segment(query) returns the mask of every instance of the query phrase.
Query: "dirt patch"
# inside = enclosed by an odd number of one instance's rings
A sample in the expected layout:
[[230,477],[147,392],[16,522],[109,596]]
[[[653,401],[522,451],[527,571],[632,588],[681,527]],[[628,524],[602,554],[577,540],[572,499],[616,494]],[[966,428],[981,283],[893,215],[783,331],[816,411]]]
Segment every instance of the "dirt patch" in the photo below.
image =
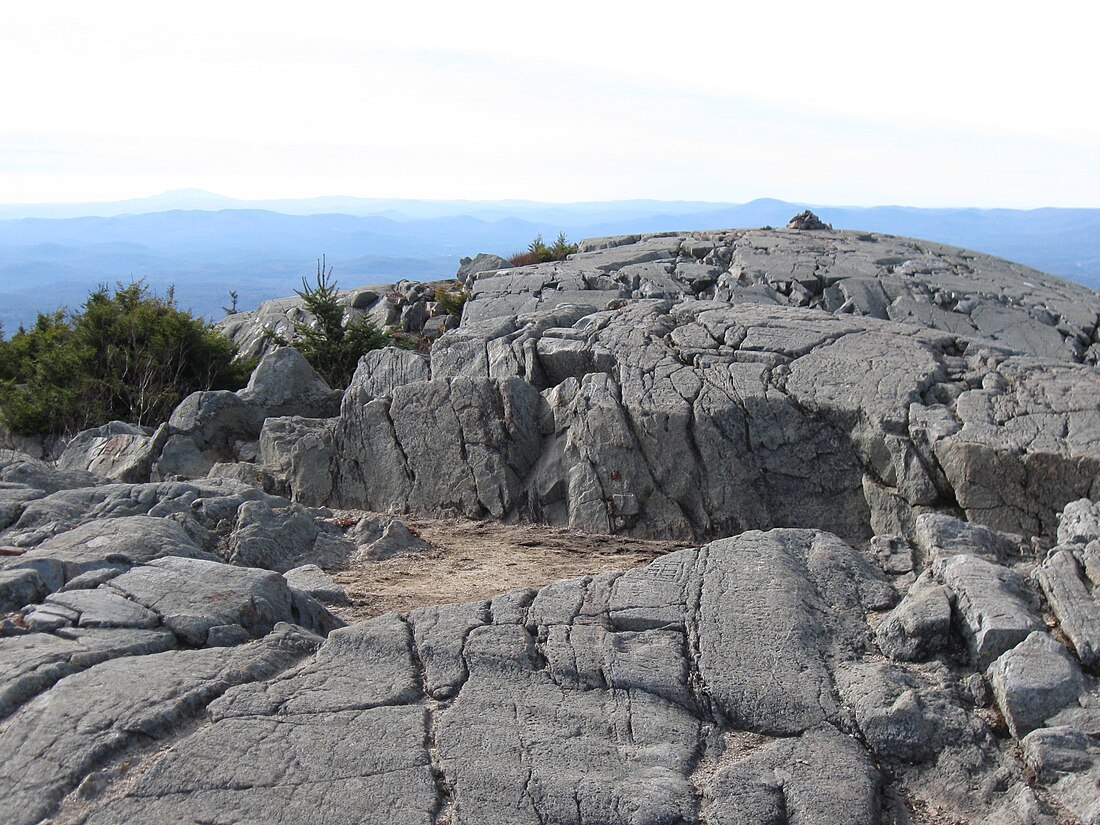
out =
[[[405,612],[420,606],[481,601],[515,589],[540,587],[559,580],[644,566],[668,552],[688,546],[685,542],[643,540],[620,536],[593,535],[536,525],[509,525],[498,522],[451,519],[425,519],[403,516],[399,520],[437,549],[432,552],[380,561],[356,561],[343,571],[331,571],[332,578],[346,590],[352,605],[329,609],[348,623],[391,612]],[[341,512],[337,515],[348,521],[362,514]]]

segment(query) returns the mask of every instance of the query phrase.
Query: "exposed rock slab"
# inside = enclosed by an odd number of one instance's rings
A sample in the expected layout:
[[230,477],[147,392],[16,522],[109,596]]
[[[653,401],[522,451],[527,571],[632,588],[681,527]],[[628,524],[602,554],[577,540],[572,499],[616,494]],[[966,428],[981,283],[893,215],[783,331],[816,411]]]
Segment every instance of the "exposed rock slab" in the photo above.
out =
[[[274,572],[238,567],[197,559],[169,557],[150,562],[113,579],[105,586],[157,614],[163,624],[187,644],[201,646],[210,643],[210,634],[220,628],[237,625],[253,637],[264,635],[278,622],[307,622],[295,605],[293,596],[284,578]],[[328,628],[312,627],[314,631],[323,632]]]
[[[879,822],[884,782],[873,753],[847,733],[853,724],[837,690],[852,683],[849,669],[860,667],[869,642],[864,615],[888,606],[893,590],[857,552],[830,535],[789,529],[748,535],[669,555],[644,570],[571,580],[477,604],[416,610],[406,618],[387,616],[333,632],[312,659],[278,677],[234,688],[211,704],[206,721],[164,753],[152,755],[135,783],[106,788],[86,821],[133,820],[200,821],[225,808],[273,822],[302,822],[331,810],[333,821],[430,823],[443,816],[453,823],[577,823],[798,821]],[[918,674],[881,695],[887,711],[868,711],[860,718],[879,743],[897,740],[913,712],[931,728],[927,757],[949,737],[961,748],[990,748],[959,707],[944,702]],[[722,760],[739,736],[756,736],[762,745],[744,760]],[[769,605],[786,622],[773,629],[753,620]],[[243,743],[270,743],[245,763],[233,757]],[[744,728],[784,734],[779,738],[747,733]]]
[[0,745],[7,756],[0,768],[0,816],[6,823],[32,825],[48,815],[64,795],[113,756],[138,743],[166,735],[234,684],[275,675],[311,649],[316,640],[284,627],[264,640],[238,648],[195,651],[171,651],[148,656],[114,659],[61,681],[42,697],[24,706],[0,729]]

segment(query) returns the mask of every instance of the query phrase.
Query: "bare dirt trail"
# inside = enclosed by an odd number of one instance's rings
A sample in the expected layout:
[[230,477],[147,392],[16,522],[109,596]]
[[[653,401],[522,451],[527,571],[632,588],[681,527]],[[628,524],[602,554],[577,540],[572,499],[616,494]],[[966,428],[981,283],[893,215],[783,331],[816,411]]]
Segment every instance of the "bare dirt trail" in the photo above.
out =
[[[419,518],[402,515],[400,521],[435,547],[434,551],[381,561],[353,560],[346,570],[331,572],[333,579],[346,590],[352,604],[330,609],[348,623],[391,612],[405,612],[420,606],[481,601],[518,588],[537,588],[559,580],[645,566],[661,555],[690,545],[683,541],[653,541],[620,536],[594,535],[536,525],[512,525],[491,521]],[[339,516],[354,518],[362,514],[342,511]]]

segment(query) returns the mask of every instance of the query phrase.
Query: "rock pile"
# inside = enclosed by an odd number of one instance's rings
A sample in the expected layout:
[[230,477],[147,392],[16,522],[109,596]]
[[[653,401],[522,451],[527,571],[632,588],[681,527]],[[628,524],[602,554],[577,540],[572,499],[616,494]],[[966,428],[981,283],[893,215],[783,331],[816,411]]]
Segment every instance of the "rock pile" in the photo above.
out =
[[[926,242],[829,230],[799,215],[798,228],[599,238],[563,262],[508,269],[488,255],[464,261],[460,277],[471,291],[460,327],[444,332],[427,355],[392,348],[365,355],[348,390],[334,393],[292,349],[268,351],[245,391],[194,394],[156,431],[114,423],[73,438],[57,463],[12,451],[0,455],[0,814],[4,822],[297,822],[474,823],[1097,822],[1100,807],[1100,295],[1010,263]],[[330,613],[348,597],[325,572],[433,551],[393,515],[401,512],[482,517],[681,540],[686,547],[638,570],[572,579],[471,604],[425,607],[345,627]],[[416,326],[430,290],[408,283],[398,297],[349,292],[349,309]],[[272,302],[226,323],[246,345],[264,324],[294,320],[294,302]],[[388,513],[338,520],[329,506]]]

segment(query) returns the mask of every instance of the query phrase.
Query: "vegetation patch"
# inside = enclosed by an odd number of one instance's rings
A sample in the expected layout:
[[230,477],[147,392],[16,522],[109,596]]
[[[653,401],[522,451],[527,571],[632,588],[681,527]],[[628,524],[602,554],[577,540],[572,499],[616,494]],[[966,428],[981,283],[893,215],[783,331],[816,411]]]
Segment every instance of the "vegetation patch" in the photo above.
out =
[[148,426],[164,421],[185,396],[197,390],[237,389],[247,382],[256,362],[235,362],[236,346],[206,322],[177,307],[171,288],[163,298],[154,294],[141,280],[127,285],[117,284],[113,292],[103,285],[90,295],[80,312],[40,314],[31,329],[21,328],[8,340],[0,340],[0,421],[16,435],[68,435],[115,419]]
[[561,232],[554,243],[548,246],[544,242],[540,233],[528,246],[527,251],[514,254],[508,261],[514,266],[524,266],[539,263],[564,260],[568,255],[576,253],[578,249],[577,244],[571,244],[567,242],[565,234]]
[[345,314],[346,308],[340,299],[336,282],[331,280],[332,268],[327,266],[324,256],[318,260],[315,284],[311,287],[303,276],[303,289],[295,292],[304,300],[306,310],[312,317],[312,321],[295,323],[291,338],[287,339],[275,333],[269,333],[271,340],[278,344],[291,346],[298,350],[331,387],[341,389],[347,387],[363,354],[390,345],[402,345],[390,331],[381,329],[367,317],[347,318]]

